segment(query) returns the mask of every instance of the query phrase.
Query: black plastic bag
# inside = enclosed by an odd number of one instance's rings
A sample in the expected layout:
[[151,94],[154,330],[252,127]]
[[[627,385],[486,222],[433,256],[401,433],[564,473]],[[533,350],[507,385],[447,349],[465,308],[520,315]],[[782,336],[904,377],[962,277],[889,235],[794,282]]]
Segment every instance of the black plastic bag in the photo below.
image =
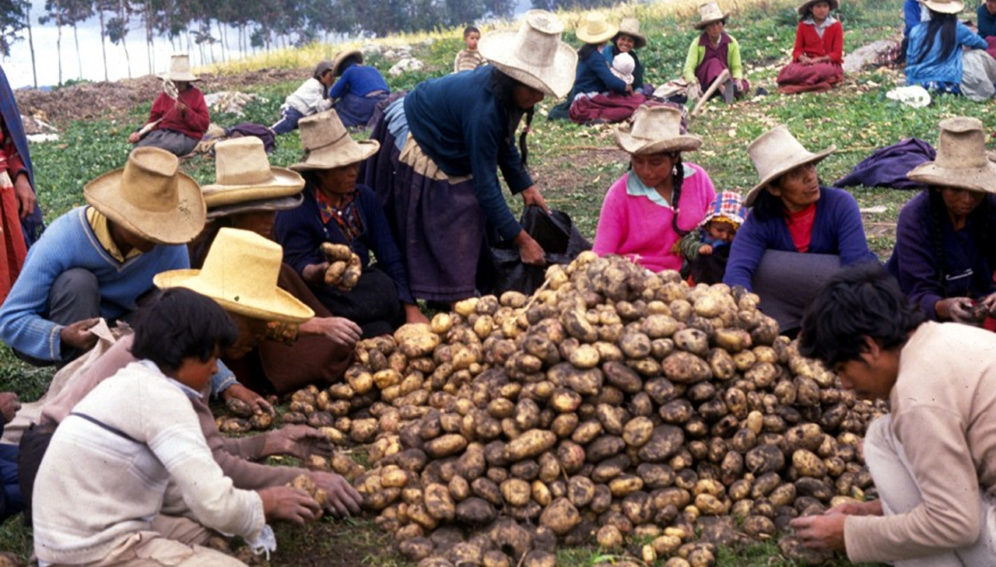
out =
[[[532,236],[545,251],[547,264],[567,264],[583,251],[591,249],[591,243],[580,234],[570,217],[565,212],[553,210],[548,214],[537,206],[525,207],[519,222],[525,231]],[[530,295],[541,286],[545,278],[546,266],[534,266],[523,264],[519,255],[518,247],[512,241],[504,241],[490,246],[492,265],[490,281],[480,282],[479,288],[482,293],[500,294],[505,291],[514,290]]]

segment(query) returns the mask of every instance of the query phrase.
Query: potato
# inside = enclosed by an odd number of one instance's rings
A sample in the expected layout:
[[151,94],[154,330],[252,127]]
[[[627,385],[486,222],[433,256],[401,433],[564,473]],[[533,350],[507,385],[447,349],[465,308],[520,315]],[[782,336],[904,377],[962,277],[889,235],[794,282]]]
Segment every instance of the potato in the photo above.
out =
[[463,524],[476,525],[484,525],[493,521],[497,514],[494,507],[487,501],[482,498],[472,496],[462,501],[456,505],[455,512],[455,517],[457,521]]
[[663,362],[661,366],[664,374],[668,379],[675,383],[684,384],[696,382],[709,379],[713,376],[711,370],[706,362],[697,356],[689,352],[680,351],[669,355]]
[[550,449],[557,443],[557,436],[551,431],[536,429],[531,429],[507,444],[504,449],[504,455],[507,460],[511,462],[515,462],[527,458],[536,457]]
[[650,440],[639,449],[637,454],[643,462],[663,462],[677,452],[678,448],[684,443],[684,433],[680,428],[669,425],[660,425],[653,430]]
[[596,535],[596,541],[601,548],[608,550],[614,550],[623,546],[624,540],[623,535],[619,529],[613,525],[603,525],[598,531]]
[[399,350],[409,358],[415,358],[428,355],[440,344],[441,340],[439,336],[433,332],[429,324],[425,323],[407,323],[396,330],[394,334],[394,338],[398,345]]
[[558,535],[565,535],[581,521],[580,515],[575,507],[567,498],[562,497],[556,499],[545,509],[540,516],[540,525],[549,529]]
[[621,362],[613,361],[603,363],[602,368],[606,381],[620,390],[626,393],[633,394],[639,392],[643,387],[643,381],[638,374]]
[[750,450],[745,456],[745,464],[748,470],[758,475],[770,472],[778,472],[784,465],[784,456],[781,451],[777,446],[769,444],[762,444]]
[[463,450],[467,446],[468,442],[466,438],[458,434],[452,433],[443,435],[425,443],[424,448],[425,452],[430,456],[434,458],[440,458],[455,454]]
[[424,504],[426,512],[435,519],[441,521],[452,520],[455,516],[455,506],[447,486],[442,484],[432,483],[425,487],[424,492]]
[[634,359],[638,359],[643,358],[649,355],[651,351],[651,342],[649,337],[645,334],[641,332],[629,331],[624,331],[619,341],[619,346],[625,356]]

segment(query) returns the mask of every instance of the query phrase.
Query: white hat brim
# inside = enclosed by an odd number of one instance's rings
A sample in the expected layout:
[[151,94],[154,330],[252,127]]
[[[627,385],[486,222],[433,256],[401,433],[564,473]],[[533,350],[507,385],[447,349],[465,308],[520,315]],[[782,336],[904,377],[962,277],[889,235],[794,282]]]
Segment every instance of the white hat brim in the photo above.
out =
[[575,79],[578,55],[575,50],[559,39],[558,47],[553,60],[550,64],[542,67],[529,64],[518,59],[508,47],[519,33],[514,31],[489,33],[480,39],[478,49],[483,57],[505,74],[531,87],[559,98],[566,96],[570,92]]
[[290,165],[289,169],[297,171],[325,170],[360,162],[370,157],[380,149],[379,141],[371,140],[357,141],[353,140],[351,145],[339,144],[334,144],[311,150],[304,161]]
[[956,169],[939,166],[934,162],[928,162],[920,165],[907,173],[907,179],[928,185],[937,185],[960,188],[972,191],[996,194],[996,163],[988,160],[983,167],[975,168],[960,168]]
[[820,162],[836,150],[836,146],[833,145],[819,152],[806,155],[803,159],[798,159],[780,165],[769,173],[756,185],[749,190],[744,198],[744,205],[748,207],[753,206],[755,200],[762,189],[772,181],[796,167],[807,164]]

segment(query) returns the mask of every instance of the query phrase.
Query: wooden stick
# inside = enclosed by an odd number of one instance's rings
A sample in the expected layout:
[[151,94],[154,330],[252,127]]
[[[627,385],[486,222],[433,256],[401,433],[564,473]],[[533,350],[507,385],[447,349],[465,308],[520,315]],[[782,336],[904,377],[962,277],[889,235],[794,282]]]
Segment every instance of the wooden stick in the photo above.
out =
[[691,117],[697,116],[702,110],[709,99],[726,81],[730,79],[730,74],[728,69],[724,69],[720,75],[716,77],[707,90],[702,96],[690,114]]

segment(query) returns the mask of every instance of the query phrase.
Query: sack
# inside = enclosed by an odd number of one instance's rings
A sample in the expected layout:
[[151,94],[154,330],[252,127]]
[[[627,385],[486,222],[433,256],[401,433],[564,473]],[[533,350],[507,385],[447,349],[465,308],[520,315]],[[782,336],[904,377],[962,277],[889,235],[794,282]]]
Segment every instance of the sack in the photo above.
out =
[[275,150],[275,135],[272,129],[260,124],[247,122],[236,124],[236,125],[225,130],[225,135],[228,139],[244,136],[254,136],[262,140],[264,145],[265,153],[270,154]]
[[[537,206],[525,207],[519,222],[525,231],[532,236],[545,251],[547,264],[567,264],[583,251],[591,249],[591,244],[577,229],[570,217],[564,212],[553,210],[548,214]],[[497,295],[510,290],[518,291],[528,295],[536,291],[542,284],[545,278],[546,267],[522,264],[517,246],[511,241],[503,241],[490,247],[491,257],[494,274],[490,282],[485,282],[479,286],[481,293],[491,293]]]

